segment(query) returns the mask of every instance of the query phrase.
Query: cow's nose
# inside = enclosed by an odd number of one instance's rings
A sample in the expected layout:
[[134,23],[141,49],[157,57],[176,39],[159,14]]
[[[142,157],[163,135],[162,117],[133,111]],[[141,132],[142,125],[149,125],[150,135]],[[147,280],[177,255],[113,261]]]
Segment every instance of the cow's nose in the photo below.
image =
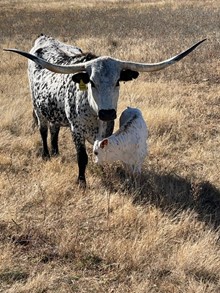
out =
[[100,120],[105,121],[111,121],[115,119],[116,119],[117,115],[116,117],[116,111],[113,109],[109,109],[111,110],[100,110],[98,114]]

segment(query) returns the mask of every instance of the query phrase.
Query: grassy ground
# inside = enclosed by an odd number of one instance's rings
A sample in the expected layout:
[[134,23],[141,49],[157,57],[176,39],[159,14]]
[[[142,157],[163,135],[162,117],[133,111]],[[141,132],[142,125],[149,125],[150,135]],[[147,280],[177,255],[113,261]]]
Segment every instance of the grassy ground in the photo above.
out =
[[[220,11],[218,1],[84,1],[80,4],[76,1],[10,1],[2,0],[0,4],[0,47],[1,51],[0,66],[0,126],[1,130],[0,153],[0,292],[14,293],[33,292],[88,292],[215,293],[220,292],[220,264],[219,241],[220,209],[220,182],[219,177],[220,155],[220,100],[219,89]],[[44,33],[97,54],[109,55],[126,60],[155,62],[171,57],[205,37],[207,41],[180,63],[158,73],[142,73],[137,80],[121,85],[118,114],[127,106],[136,106],[142,110],[150,131],[149,144],[149,156],[146,160],[141,177],[141,188],[137,190],[125,186],[120,164],[109,166],[102,171],[93,164],[91,158],[91,146],[87,145],[90,158],[87,174],[88,186],[86,191],[79,190],[74,182],[77,174],[76,155],[68,129],[62,129],[60,136],[60,156],[45,163],[37,154],[41,144],[38,131],[32,130],[32,108],[26,71],[28,63],[22,57],[4,52],[2,48],[16,47],[28,51],[39,33]]]

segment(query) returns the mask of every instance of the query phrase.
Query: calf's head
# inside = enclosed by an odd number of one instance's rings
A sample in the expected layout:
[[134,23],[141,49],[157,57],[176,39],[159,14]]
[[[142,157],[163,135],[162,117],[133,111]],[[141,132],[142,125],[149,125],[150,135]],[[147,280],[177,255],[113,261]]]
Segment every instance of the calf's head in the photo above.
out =
[[106,137],[105,139],[101,140],[102,141],[97,140],[94,142],[93,149],[93,154],[94,162],[99,164],[101,165],[105,162],[110,160],[111,156],[108,149],[109,141]]

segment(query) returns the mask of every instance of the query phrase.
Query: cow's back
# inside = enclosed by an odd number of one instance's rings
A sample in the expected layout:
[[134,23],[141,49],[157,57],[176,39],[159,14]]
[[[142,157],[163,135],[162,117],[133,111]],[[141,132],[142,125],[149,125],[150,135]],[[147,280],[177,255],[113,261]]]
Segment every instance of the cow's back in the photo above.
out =
[[36,39],[33,47],[30,51],[30,53],[42,58],[52,63],[53,62],[59,62],[64,63],[66,62],[62,62],[69,57],[74,56],[81,55],[82,53],[81,49],[77,47],[71,45],[67,45],[59,41],[47,36],[43,35],[41,35]]
[[[69,126],[69,121],[66,112],[67,108],[71,108],[71,118],[74,120],[76,104],[81,102],[82,99],[87,99],[87,92],[81,92],[77,89],[77,85],[72,80],[72,74],[58,74],[42,68],[41,66],[29,60],[28,69],[29,80],[33,103],[35,111],[40,115],[42,114],[49,122],[60,124],[62,126]],[[30,53],[55,64],[69,65],[90,60],[95,57],[91,54],[83,54],[81,50],[74,46],[67,45],[44,35],[37,38],[32,49],[31,49]]]

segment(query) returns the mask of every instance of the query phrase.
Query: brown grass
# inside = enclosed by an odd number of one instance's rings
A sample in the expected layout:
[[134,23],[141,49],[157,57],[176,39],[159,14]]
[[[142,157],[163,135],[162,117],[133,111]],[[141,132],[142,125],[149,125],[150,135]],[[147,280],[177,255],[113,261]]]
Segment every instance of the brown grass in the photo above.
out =
[[[101,170],[90,161],[87,172],[88,188],[84,193],[74,183],[77,173],[76,156],[69,130],[63,128],[60,135],[60,157],[44,163],[38,155],[41,144],[38,131],[32,130],[32,109],[26,72],[27,61],[18,56],[1,51],[0,66],[0,125],[1,129],[0,150],[0,292],[14,293],[73,292],[89,292],[210,293],[220,292],[220,256],[219,251],[220,191],[219,168],[220,164],[219,59],[220,44],[219,19],[220,11],[218,1],[119,1],[32,1],[28,0],[10,1],[3,0],[0,4],[0,48],[15,47],[29,51],[35,38],[42,32],[80,47],[84,50],[128,60],[154,62],[170,57],[203,38],[207,37],[207,41],[189,56],[178,64],[158,73],[146,74],[142,73],[136,81],[121,85],[118,115],[127,106],[136,106],[142,110],[150,131],[149,144],[150,154],[144,166],[141,178],[141,187],[137,190],[124,184],[124,171],[118,163]],[[91,146],[87,146],[91,158]]]

